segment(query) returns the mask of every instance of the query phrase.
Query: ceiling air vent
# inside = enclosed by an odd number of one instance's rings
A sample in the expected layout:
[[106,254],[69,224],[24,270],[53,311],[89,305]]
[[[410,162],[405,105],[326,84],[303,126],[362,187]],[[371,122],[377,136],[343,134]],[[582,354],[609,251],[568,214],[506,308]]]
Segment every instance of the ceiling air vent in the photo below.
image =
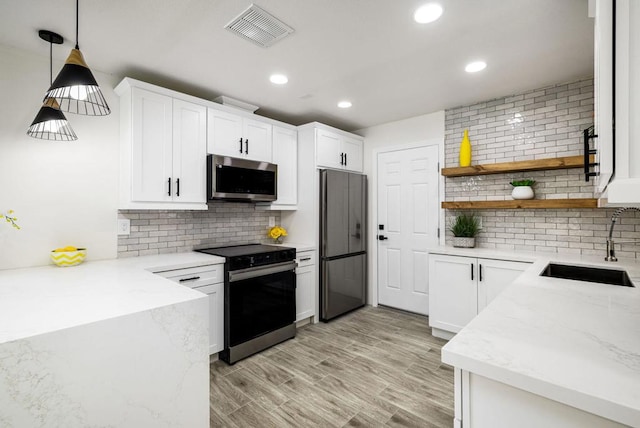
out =
[[235,34],[258,45],[267,48],[285,37],[294,31],[293,29],[254,4],[251,4],[248,8],[224,27]]

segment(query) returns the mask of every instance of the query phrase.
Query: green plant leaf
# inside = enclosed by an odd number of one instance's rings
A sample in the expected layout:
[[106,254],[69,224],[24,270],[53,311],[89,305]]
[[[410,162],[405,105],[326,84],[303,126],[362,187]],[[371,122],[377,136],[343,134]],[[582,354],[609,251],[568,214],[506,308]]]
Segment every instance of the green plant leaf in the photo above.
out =
[[475,237],[479,232],[479,224],[478,219],[475,215],[471,214],[463,214],[456,217],[454,221],[453,220],[449,226],[449,229],[455,237]]

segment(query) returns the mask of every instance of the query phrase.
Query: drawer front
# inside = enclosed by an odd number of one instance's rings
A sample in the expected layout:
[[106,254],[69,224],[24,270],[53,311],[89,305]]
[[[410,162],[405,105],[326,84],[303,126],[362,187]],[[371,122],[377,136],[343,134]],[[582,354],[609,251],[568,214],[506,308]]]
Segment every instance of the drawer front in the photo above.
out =
[[302,267],[307,266],[314,265],[316,264],[315,257],[315,251],[313,250],[309,250],[311,251],[306,251],[297,253],[296,258],[297,264],[298,262],[298,267]]
[[217,265],[210,265],[197,267],[193,268],[172,270],[171,271],[157,272],[157,274],[178,283],[191,287],[196,287],[196,284],[205,281],[208,283],[215,283],[224,282],[224,264],[219,264]]

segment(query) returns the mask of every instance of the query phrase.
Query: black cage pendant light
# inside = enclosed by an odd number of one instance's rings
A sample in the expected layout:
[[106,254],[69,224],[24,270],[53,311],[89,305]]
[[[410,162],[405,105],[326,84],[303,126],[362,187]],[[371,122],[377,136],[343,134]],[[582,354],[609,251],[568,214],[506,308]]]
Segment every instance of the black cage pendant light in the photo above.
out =
[[[36,138],[49,140],[66,141],[77,140],[77,136],[67,121],[62,111],[60,111],[58,102],[54,98],[46,97],[42,106],[28,130],[27,135]],[[52,77],[52,44],[61,44],[63,40],[62,36],[47,30],[39,30],[39,37],[50,43],[50,84]]]
[[61,110],[81,115],[100,116],[110,114],[110,109],[91,71],[87,65],[79,48],[78,41],[79,12],[79,0],[76,0],[76,44],[67,59],[62,69],[52,84],[45,97],[54,98],[58,101]]

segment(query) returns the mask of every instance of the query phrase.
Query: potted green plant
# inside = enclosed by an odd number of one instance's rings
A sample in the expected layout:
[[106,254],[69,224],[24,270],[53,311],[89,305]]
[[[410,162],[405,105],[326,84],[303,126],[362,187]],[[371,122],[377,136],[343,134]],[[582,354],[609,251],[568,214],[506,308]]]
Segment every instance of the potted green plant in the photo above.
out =
[[534,192],[532,187],[536,182],[535,180],[527,179],[521,180],[514,180],[509,183],[513,186],[512,197],[515,200],[534,199]]
[[454,247],[469,248],[475,247],[475,237],[479,232],[479,220],[474,214],[463,214],[456,217],[454,221],[450,225],[449,229],[454,236],[452,242]]

